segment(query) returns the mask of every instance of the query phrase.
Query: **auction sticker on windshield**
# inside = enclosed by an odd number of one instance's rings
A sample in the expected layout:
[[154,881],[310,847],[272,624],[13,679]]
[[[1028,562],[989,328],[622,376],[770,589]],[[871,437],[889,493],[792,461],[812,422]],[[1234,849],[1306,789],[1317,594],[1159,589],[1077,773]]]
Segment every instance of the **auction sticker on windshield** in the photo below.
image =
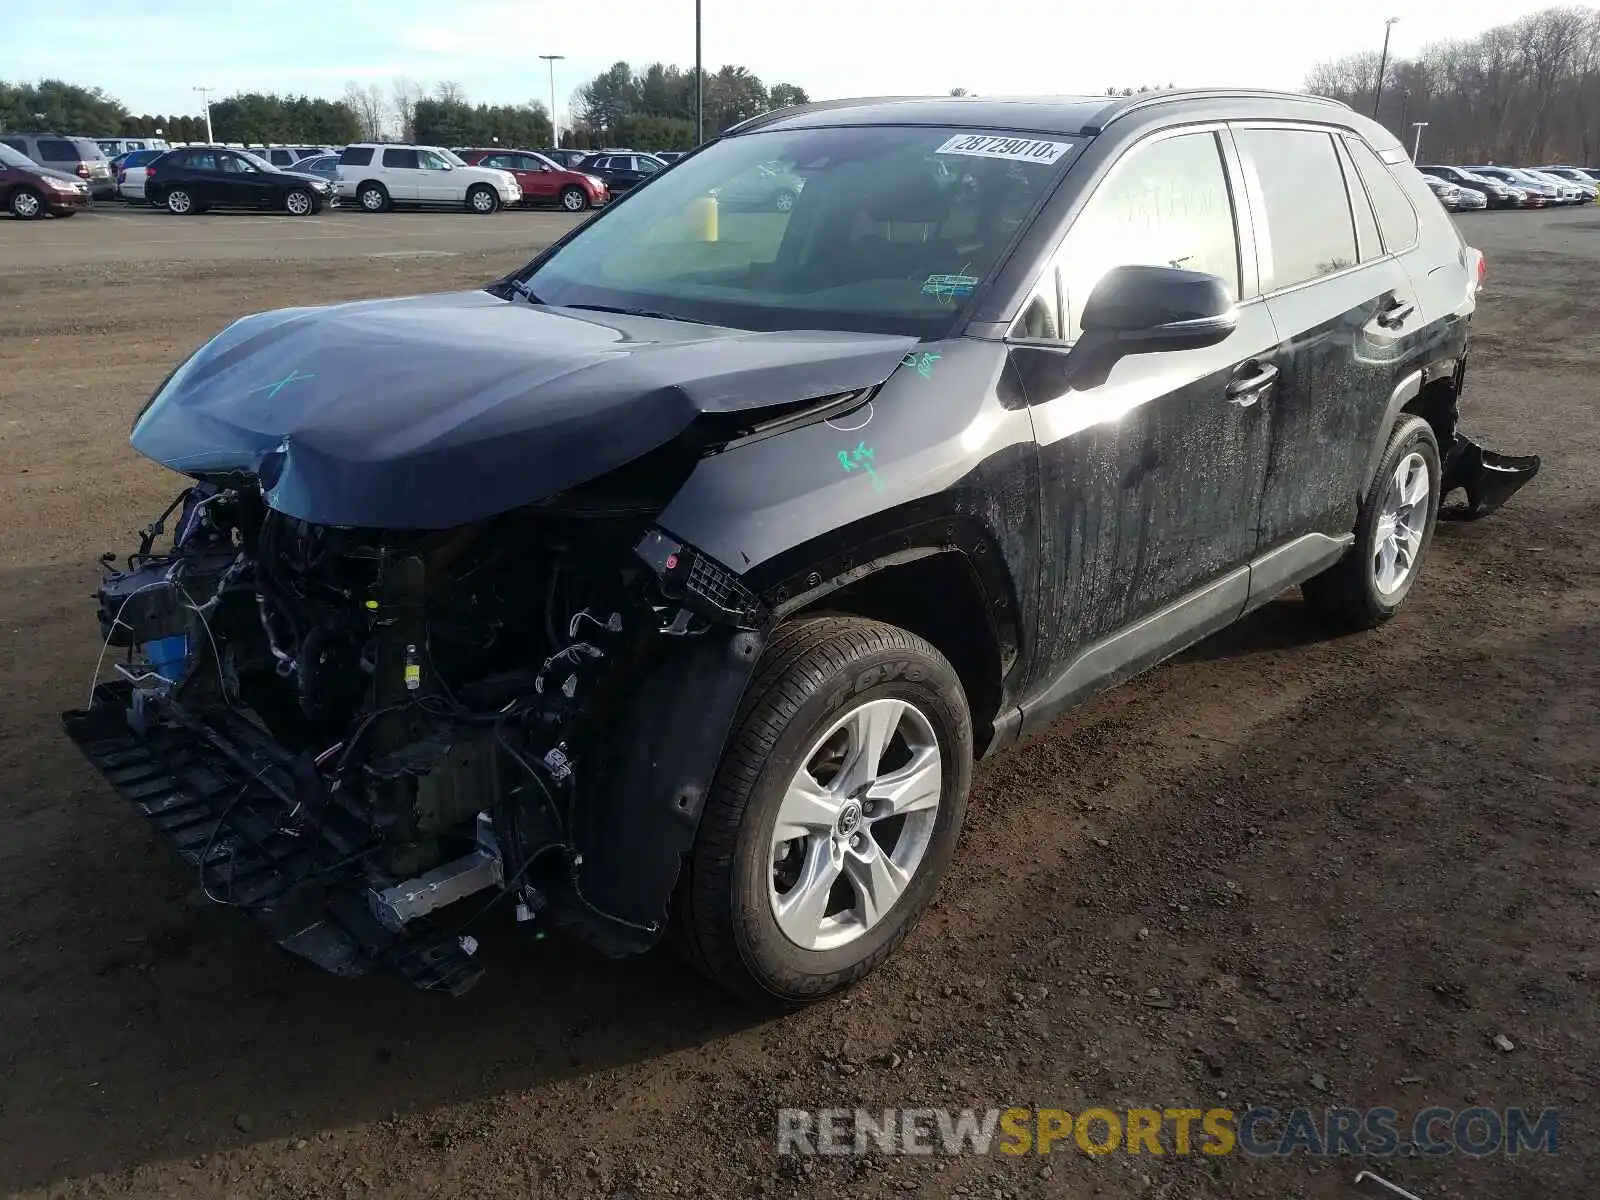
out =
[[1072,142],[1067,142],[999,135],[973,134],[960,134],[949,139],[934,152],[940,154],[952,154],[1030,162],[1044,164],[1053,164],[1073,147]]

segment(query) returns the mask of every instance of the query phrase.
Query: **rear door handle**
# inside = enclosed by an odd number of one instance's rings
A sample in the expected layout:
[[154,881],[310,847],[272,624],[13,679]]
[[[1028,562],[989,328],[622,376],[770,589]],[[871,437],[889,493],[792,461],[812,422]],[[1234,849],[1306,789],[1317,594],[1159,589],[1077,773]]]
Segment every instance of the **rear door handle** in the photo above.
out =
[[1380,311],[1376,318],[1378,324],[1387,328],[1395,328],[1401,325],[1415,313],[1416,307],[1413,302],[1395,300]]
[[[1278,377],[1279,370],[1275,365],[1258,365],[1253,372],[1235,377],[1226,387],[1226,394],[1229,401],[1242,407],[1247,407],[1255,404]],[[1248,370],[1248,366],[1240,370]]]

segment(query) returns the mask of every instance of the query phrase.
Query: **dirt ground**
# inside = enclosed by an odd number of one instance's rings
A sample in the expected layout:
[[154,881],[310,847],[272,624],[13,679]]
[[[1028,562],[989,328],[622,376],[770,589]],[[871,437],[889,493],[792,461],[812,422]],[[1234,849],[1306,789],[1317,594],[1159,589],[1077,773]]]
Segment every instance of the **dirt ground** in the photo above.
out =
[[662,955],[614,964],[566,943],[487,931],[488,978],[459,1002],[421,995],[390,979],[344,984],[280,955],[240,916],[194,903],[195,879],[90,770],[59,730],[57,712],[83,701],[98,647],[89,595],[101,551],[121,548],[169,499],[176,481],[128,450],[128,421],[171,365],[233,317],[264,307],[475,285],[519,261],[519,254],[251,263],[99,263],[42,271],[9,254],[31,227],[0,223],[0,983],[0,1188],[25,1196],[218,1198],[599,1196],[1350,1197],[1357,1162],[1080,1153],[1067,1142],[1045,1157],[779,1158],[775,1114],[780,1107],[1226,1107],[1561,1108],[1555,1155],[1412,1157],[1365,1163],[1428,1200],[1595,1195],[1600,1047],[1600,415],[1594,385],[1600,353],[1600,212],[1463,217],[1490,264],[1465,404],[1471,429],[1491,448],[1546,455],[1542,476],[1491,520],[1441,527],[1423,580],[1401,617],[1376,634],[1329,639],[1305,618],[1297,594],[1061,721],[1046,735],[980,768],[963,845],[936,906],[893,961],[846,997],[782,1019],[755,1020]]

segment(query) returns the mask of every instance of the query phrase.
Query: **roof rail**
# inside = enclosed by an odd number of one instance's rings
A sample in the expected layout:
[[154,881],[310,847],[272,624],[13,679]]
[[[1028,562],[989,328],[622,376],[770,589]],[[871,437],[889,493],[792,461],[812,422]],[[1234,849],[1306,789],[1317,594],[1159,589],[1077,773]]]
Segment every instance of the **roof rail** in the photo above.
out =
[[1283,91],[1271,89],[1219,88],[1215,89],[1177,89],[1153,91],[1114,99],[1083,128],[1085,134],[1098,134],[1114,121],[1137,111],[1162,104],[1193,100],[1264,99],[1293,100],[1324,104],[1349,110],[1348,103],[1332,98],[1308,93]]
[[852,97],[788,106],[769,110],[731,126],[723,132],[722,136],[750,131],[780,118],[800,113],[821,112],[867,104],[893,103],[950,98],[930,95],[911,95]]

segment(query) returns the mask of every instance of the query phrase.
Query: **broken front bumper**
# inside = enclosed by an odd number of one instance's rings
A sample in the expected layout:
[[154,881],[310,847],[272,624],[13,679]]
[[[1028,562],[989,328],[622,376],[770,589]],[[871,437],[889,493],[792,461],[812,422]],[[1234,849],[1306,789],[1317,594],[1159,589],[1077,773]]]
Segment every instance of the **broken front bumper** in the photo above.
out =
[[417,987],[460,995],[478,981],[482,971],[469,952],[472,939],[445,933],[425,918],[409,916],[407,883],[446,893],[462,884],[453,877],[400,881],[376,890],[364,861],[379,845],[361,813],[322,786],[310,758],[293,758],[250,722],[232,713],[189,719],[184,726],[142,721],[132,684],[120,681],[99,685],[89,708],[62,714],[67,733],[110,784],[174,844],[210,900],[250,912],[282,947],[337,975],[358,978],[381,964],[398,969]]
[[1478,519],[1492,513],[1536,475],[1541,465],[1539,456],[1509,456],[1486,450],[1458,432],[1444,454],[1441,500],[1457,489],[1465,490],[1467,506],[1440,507],[1441,519],[1469,520]]

